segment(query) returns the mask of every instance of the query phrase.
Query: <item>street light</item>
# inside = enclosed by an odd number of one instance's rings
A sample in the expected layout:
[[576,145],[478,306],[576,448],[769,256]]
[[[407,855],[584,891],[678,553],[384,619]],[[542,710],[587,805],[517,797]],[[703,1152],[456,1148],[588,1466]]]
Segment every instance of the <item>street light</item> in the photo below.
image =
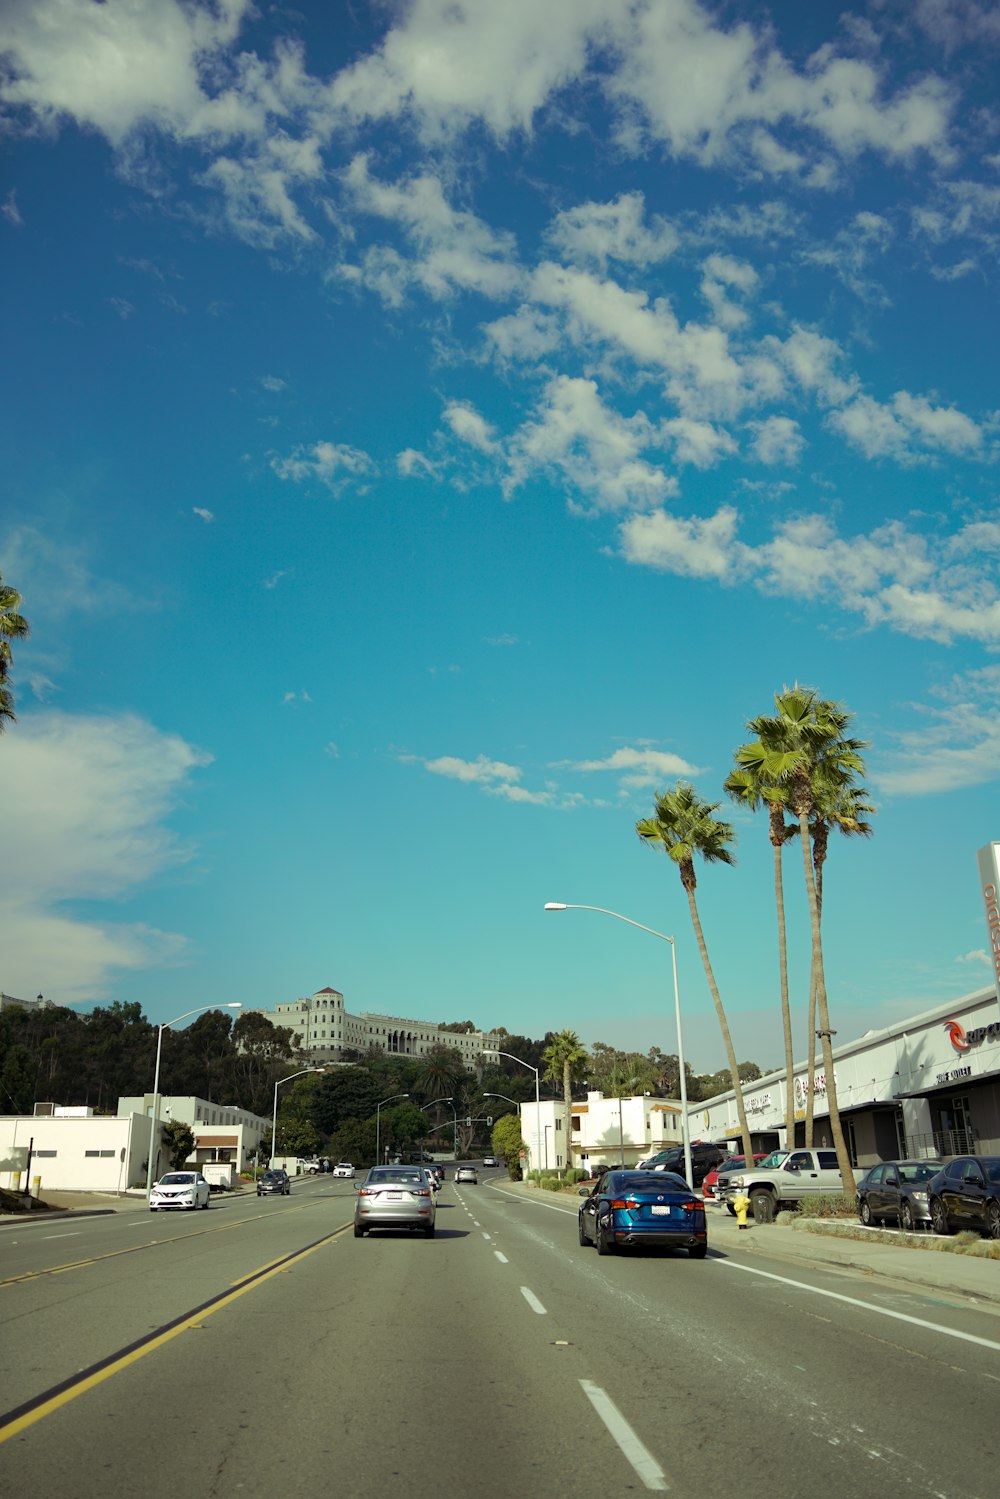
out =
[[151,1195],[154,1143],[158,1159],[159,1149],[159,1142],[157,1133],[159,1100],[158,1095],[163,1031],[194,1015],[222,1008],[242,1008],[242,1002],[232,1002],[221,1006],[215,1004],[198,1007],[158,1026],[158,1033],[154,1081],[151,1130],[147,1164],[146,1196],[147,1204]]
[[286,1082],[310,1073],[321,1073],[326,1069],[318,1067],[311,1067],[286,1076],[276,1081],[274,1089],[274,1098],[272,1122],[272,1130],[271,1149],[269,1161],[273,1163],[276,1147],[276,1131],[278,1104],[278,1088]]
[[381,1108],[386,1103],[400,1099],[409,1097],[408,1091],[396,1095],[392,1095],[387,1098],[380,1101],[377,1105],[376,1116],[377,1120],[376,1129],[376,1165],[381,1164],[380,1147],[380,1112]]
[[[483,1049],[483,1054],[498,1055],[506,1057],[534,1072],[535,1076],[536,1110],[536,1127],[535,1140],[537,1149],[540,1136],[542,1135],[540,1110],[540,1075],[539,1068],[509,1053],[493,1048]],[[545,1151],[545,1165],[547,1169],[547,1136],[542,1143]]]
[[544,905],[545,911],[588,910],[611,916],[669,943],[671,947],[680,1084],[680,1093],[682,1109],[682,1130],[686,1179],[691,1186],[693,1179],[685,1065],[683,1051],[682,1026],[678,982],[675,939],[614,911],[589,905],[583,905],[549,902]]

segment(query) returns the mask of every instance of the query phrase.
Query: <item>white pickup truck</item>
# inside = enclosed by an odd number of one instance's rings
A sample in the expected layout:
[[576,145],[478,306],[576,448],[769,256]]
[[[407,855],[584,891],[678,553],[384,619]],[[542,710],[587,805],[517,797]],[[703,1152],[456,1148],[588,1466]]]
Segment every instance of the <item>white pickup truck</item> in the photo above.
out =
[[717,1196],[725,1202],[730,1213],[735,1213],[733,1199],[742,1192],[749,1198],[756,1222],[771,1222],[782,1207],[793,1207],[805,1197],[843,1193],[843,1184],[835,1150],[800,1149],[789,1152],[776,1151],[752,1170],[740,1169],[720,1176],[716,1188]]

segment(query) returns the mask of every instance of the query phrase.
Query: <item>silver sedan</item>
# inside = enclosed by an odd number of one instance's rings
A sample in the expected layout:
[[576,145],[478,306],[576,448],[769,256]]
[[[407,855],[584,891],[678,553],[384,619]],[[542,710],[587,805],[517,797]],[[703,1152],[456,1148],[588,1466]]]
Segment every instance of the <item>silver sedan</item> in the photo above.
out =
[[426,1237],[433,1237],[435,1232],[435,1208],[434,1195],[426,1171],[419,1167],[388,1166],[372,1168],[358,1191],[354,1220],[354,1236],[358,1239],[373,1230],[396,1228],[421,1231]]

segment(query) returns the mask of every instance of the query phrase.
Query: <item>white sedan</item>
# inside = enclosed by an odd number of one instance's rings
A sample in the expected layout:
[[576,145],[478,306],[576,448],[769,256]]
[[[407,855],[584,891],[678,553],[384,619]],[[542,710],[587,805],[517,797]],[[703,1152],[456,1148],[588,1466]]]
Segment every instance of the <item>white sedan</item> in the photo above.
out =
[[335,1177],[353,1179],[356,1175],[354,1165],[348,1162],[339,1162],[334,1168],[332,1174]]
[[151,1211],[165,1208],[208,1209],[210,1197],[210,1185],[201,1172],[193,1171],[177,1171],[164,1174],[152,1187],[149,1205]]

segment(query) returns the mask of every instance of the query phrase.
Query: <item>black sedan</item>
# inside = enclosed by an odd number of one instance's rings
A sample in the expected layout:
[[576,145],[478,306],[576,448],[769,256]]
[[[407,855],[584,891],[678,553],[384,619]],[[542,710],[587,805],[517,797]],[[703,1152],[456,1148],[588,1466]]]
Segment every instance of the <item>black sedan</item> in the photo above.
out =
[[857,1202],[859,1217],[865,1225],[884,1225],[887,1221],[896,1222],[903,1231],[912,1232],[916,1226],[927,1226],[931,1219],[928,1194],[928,1182],[943,1167],[939,1160],[915,1160],[886,1161],[873,1167],[859,1182],[857,1188]]
[[603,1174],[592,1189],[582,1188],[579,1195],[585,1199],[579,1210],[579,1241],[581,1245],[595,1245],[599,1255],[606,1255],[626,1246],[643,1245],[686,1248],[693,1258],[705,1258],[707,1251],[707,1234],[704,1202],[694,1194],[682,1177],[670,1172],[631,1170],[617,1170]]
[[970,1229],[984,1232],[992,1239],[1000,1240],[1000,1156],[960,1156],[950,1162],[928,1182],[929,1203],[932,1225],[936,1233],[946,1235],[958,1229]]

